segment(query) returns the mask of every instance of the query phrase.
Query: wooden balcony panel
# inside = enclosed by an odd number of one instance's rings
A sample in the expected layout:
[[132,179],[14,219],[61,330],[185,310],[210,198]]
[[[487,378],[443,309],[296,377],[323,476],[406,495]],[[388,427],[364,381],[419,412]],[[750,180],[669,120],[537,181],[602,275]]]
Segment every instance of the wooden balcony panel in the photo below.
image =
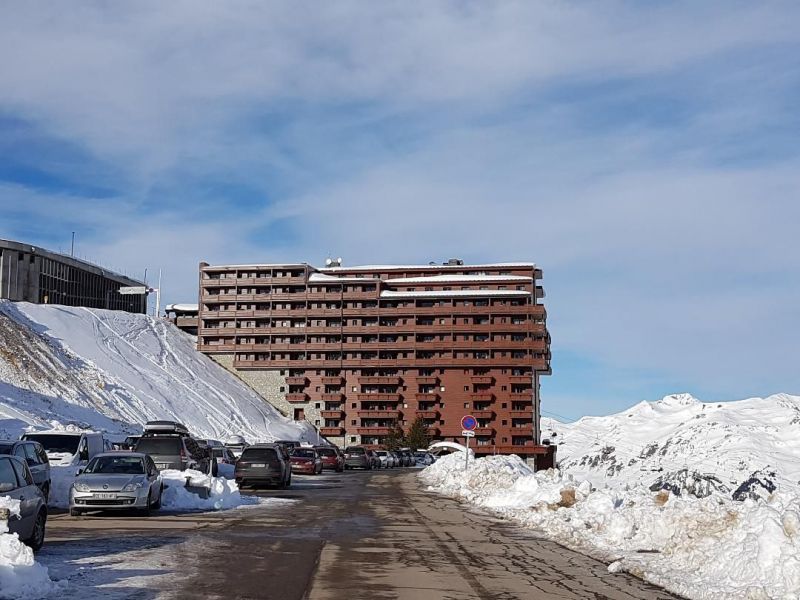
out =
[[309,381],[308,377],[304,376],[287,376],[286,381],[287,385],[304,385],[302,386],[308,385]]
[[230,335],[234,335],[239,331],[235,328],[226,327],[224,328],[221,327],[219,328],[200,327],[198,330],[200,336],[213,336]]
[[437,391],[432,393],[415,393],[415,398],[417,401],[430,402],[436,402],[440,399],[440,395]]
[[329,402],[340,402],[345,400],[345,394],[341,392],[336,392],[334,393],[322,393],[321,396],[322,401]]
[[359,384],[364,385],[400,385],[401,381],[401,376],[362,376],[358,378]]
[[358,427],[356,430],[357,434],[362,435],[388,435],[392,432],[390,427]]
[[520,425],[512,425],[507,431],[512,435],[522,435],[533,434],[533,422]]
[[494,427],[490,427],[486,426],[488,427],[477,427],[474,431],[476,435],[484,436],[489,435],[493,435],[495,431]]
[[309,398],[308,394],[302,393],[287,393],[286,400],[291,403],[301,403],[308,402]]
[[494,383],[494,377],[490,375],[472,375],[470,378],[471,383],[481,385],[488,384],[490,385]]
[[320,431],[321,435],[328,436],[341,436],[345,434],[345,427],[320,427],[319,431]]
[[400,416],[400,410],[357,410],[357,416],[362,419],[366,418],[377,419],[398,419]]
[[503,454],[548,454],[550,446],[535,445],[532,438],[529,444],[521,445],[508,445],[510,444],[496,445],[490,448],[491,451]]
[[440,416],[440,412],[437,410],[418,410],[414,412],[414,417],[421,417],[424,419],[438,419]]
[[360,402],[398,402],[402,399],[400,393],[358,393],[356,399]]
[[495,400],[495,394],[488,392],[482,393],[470,393],[470,399],[474,402],[490,402]]
[[341,376],[324,376],[320,379],[323,385],[344,385],[345,381],[345,378]]
[[440,380],[438,376],[418,376],[416,379],[417,384],[422,385],[438,385]]
[[515,383],[532,384],[533,378],[533,374],[527,375],[512,375],[508,377],[509,383]]
[[496,416],[494,410],[474,410],[469,413],[477,419],[492,419]]
[[522,393],[512,393],[508,394],[509,399],[513,401],[532,401],[533,397],[533,390]]
[[321,417],[325,419],[341,419],[345,418],[345,412],[342,410],[321,410],[320,413]]

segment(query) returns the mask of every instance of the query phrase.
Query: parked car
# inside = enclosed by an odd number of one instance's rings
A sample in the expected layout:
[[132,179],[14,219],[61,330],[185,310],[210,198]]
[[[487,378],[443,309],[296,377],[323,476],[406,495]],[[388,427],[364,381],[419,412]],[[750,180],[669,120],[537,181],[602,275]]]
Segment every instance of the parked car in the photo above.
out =
[[412,453],[410,449],[401,449],[400,451],[403,462],[403,466],[408,467],[414,466],[415,462]]
[[391,453],[385,450],[376,450],[375,453],[378,459],[381,468],[390,468],[394,466],[394,458]]
[[216,460],[217,464],[227,464],[234,465],[237,459],[231,450],[226,447],[222,446],[220,447],[212,447],[211,450],[212,457]]
[[224,446],[230,450],[234,455],[238,459],[241,455],[244,449],[248,447],[249,445],[242,436],[235,435],[228,438],[225,443]]
[[35,551],[39,550],[44,542],[47,517],[47,504],[44,496],[36,484],[27,464],[15,456],[0,456],[0,495],[9,497],[14,500],[20,501],[20,513],[18,517],[8,519],[9,532],[18,534],[20,539]]
[[78,470],[77,476],[70,490],[70,516],[77,516],[87,510],[122,510],[134,509],[142,511],[148,515],[161,507],[164,485],[153,458],[140,452],[118,451],[97,455],[85,467]]
[[293,473],[314,475],[321,474],[323,470],[323,462],[317,451],[313,448],[299,447],[295,449],[290,458],[291,468]]
[[193,469],[217,476],[217,461],[212,459],[209,450],[200,446],[195,439],[190,436],[187,428],[182,424],[170,421],[152,421],[145,424],[145,429],[135,448],[136,452],[147,454],[151,456],[159,470],[171,469],[182,470]]
[[360,468],[370,470],[373,468],[373,462],[371,456],[368,454],[367,449],[361,446],[350,446],[345,449],[345,469]]
[[391,465],[395,468],[402,466],[402,459],[398,452],[396,451],[390,451],[391,456],[392,454],[393,460],[393,465]]
[[336,446],[319,446],[315,448],[322,461],[323,469],[335,470],[337,472],[344,472],[345,462],[344,454]]
[[127,436],[123,442],[122,445],[128,449],[129,451],[133,451],[133,449],[136,445],[141,436]]
[[427,466],[432,464],[435,462],[435,458],[429,452],[423,451],[416,451],[412,453],[417,465],[423,465]]
[[75,466],[85,464],[96,455],[112,449],[102,433],[85,431],[79,432],[57,430],[23,434],[21,439],[27,441],[34,441],[40,443],[44,449],[51,465],[58,466]]
[[38,486],[47,502],[49,498],[49,494],[51,487],[51,481],[50,466],[48,458],[44,449],[38,442],[21,440],[17,441],[0,442],[0,455],[11,455],[16,457],[26,463],[34,480],[34,483]]
[[291,477],[292,471],[289,461],[284,459],[284,451],[278,446],[274,444],[255,444],[244,449],[241,456],[236,463],[234,477],[237,484],[241,487],[248,485],[254,486],[259,485],[273,485],[285,489],[291,485]]

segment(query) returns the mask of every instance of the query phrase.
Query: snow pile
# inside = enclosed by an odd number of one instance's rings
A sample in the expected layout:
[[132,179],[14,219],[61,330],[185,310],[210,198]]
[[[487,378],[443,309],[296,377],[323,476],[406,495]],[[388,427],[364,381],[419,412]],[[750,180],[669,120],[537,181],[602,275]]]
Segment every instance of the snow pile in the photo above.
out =
[[715,492],[703,498],[673,495],[670,491],[651,492],[646,489],[594,489],[588,481],[580,482],[556,470],[535,473],[516,456],[495,456],[476,459],[464,473],[463,454],[444,457],[420,473],[420,478],[432,490],[486,509],[539,531],[555,541],[612,563],[608,569],[613,572],[623,570],[692,599],[751,598],[797,598],[800,585],[800,497],[776,492],[766,501],[746,500],[740,503]]
[[191,338],[167,322],[139,314],[85,308],[0,301],[0,437],[16,438],[26,428],[48,429],[68,424],[121,435],[140,432],[144,421],[159,419],[182,421],[198,437],[223,439],[239,433],[252,442],[280,439],[316,440],[316,433],[308,423],[296,423],[285,417],[233,374],[197,351]]
[[681,493],[701,496],[715,491],[737,498],[766,498],[775,490],[800,493],[800,397],[783,394],[730,402],[703,402],[687,394],[677,394],[652,402],[642,402],[621,413],[600,417],[585,417],[573,423],[562,423],[552,419],[542,418],[542,437],[558,445],[557,457],[560,468],[580,479],[587,479],[595,485],[619,488],[655,485]]
[[[214,477],[195,470],[180,471],[176,470],[163,470],[161,474],[165,486],[163,496],[162,505],[165,509],[174,511],[197,510],[221,510],[234,508],[244,505],[251,505],[261,503],[258,497],[241,496],[238,486],[235,481],[221,477]],[[207,490],[207,497],[204,496],[195,492]]]
[[[53,591],[55,586],[49,577],[47,568],[35,562],[33,552],[29,547],[21,542],[16,534],[9,534],[6,520],[0,518],[0,599],[28,599],[41,598]],[[11,514],[19,514],[19,500],[12,500],[6,496],[0,496],[0,509],[8,509]]]

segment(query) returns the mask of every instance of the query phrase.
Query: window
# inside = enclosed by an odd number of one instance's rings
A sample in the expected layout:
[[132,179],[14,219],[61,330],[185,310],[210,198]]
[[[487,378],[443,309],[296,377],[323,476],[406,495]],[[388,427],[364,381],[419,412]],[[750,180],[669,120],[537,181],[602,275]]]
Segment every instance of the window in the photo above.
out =
[[316,404],[315,402],[315,407],[316,409],[320,409],[321,407],[321,403],[317,402]]
[[16,489],[18,486],[16,475],[11,465],[11,460],[5,458],[0,460],[0,485],[5,484],[11,484],[12,489]]
[[464,386],[464,391],[467,392],[469,391],[469,386],[467,385]]
[[284,386],[280,386],[279,391],[281,392],[285,392],[285,388]]
[[446,390],[445,386],[440,386],[440,390],[441,392],[445,392]]
[[469,408],[469,403],[467,402],[464,403],[464,408],[467,409]]

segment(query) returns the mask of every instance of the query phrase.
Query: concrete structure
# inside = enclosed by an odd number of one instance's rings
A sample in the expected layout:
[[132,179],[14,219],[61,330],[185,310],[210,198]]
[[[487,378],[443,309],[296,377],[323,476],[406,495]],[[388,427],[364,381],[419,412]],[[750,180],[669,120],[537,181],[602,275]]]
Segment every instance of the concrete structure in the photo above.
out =
[[146,310],[146,295],[122,295],[117,292],[122,287],[141,287],[145,284],[88,262],[19,242],[0,239],[0,298],[42,304],[56,304],[120,310],[143,314]]
[[465,413],[475,415],[479,424],[473,444],[476,454],[514,453],[530,458],[541,456],[540,464],[552,461],[554,448],[539,444],[539,377],[550,373],[550,343],[540,285],[541,270],[531,263],[469,265],[454,259],[443,265],[340,267],[315,268],[306,264],[200,265],[200,287],[198,348],[237,373],[278,408],[297,419],[306,419],[320,427],[323,434],[338,445],[363,444],[380,446],[396,427],[407,428],[418,416],[424,419],[433,440],[462,441],[460,419]]
[[198,332],[198,320],[199,307],[197,304],[183,303],[178,304],[168,304],[165,310],[167,319],[180,329],[188,334],[196,336]]

